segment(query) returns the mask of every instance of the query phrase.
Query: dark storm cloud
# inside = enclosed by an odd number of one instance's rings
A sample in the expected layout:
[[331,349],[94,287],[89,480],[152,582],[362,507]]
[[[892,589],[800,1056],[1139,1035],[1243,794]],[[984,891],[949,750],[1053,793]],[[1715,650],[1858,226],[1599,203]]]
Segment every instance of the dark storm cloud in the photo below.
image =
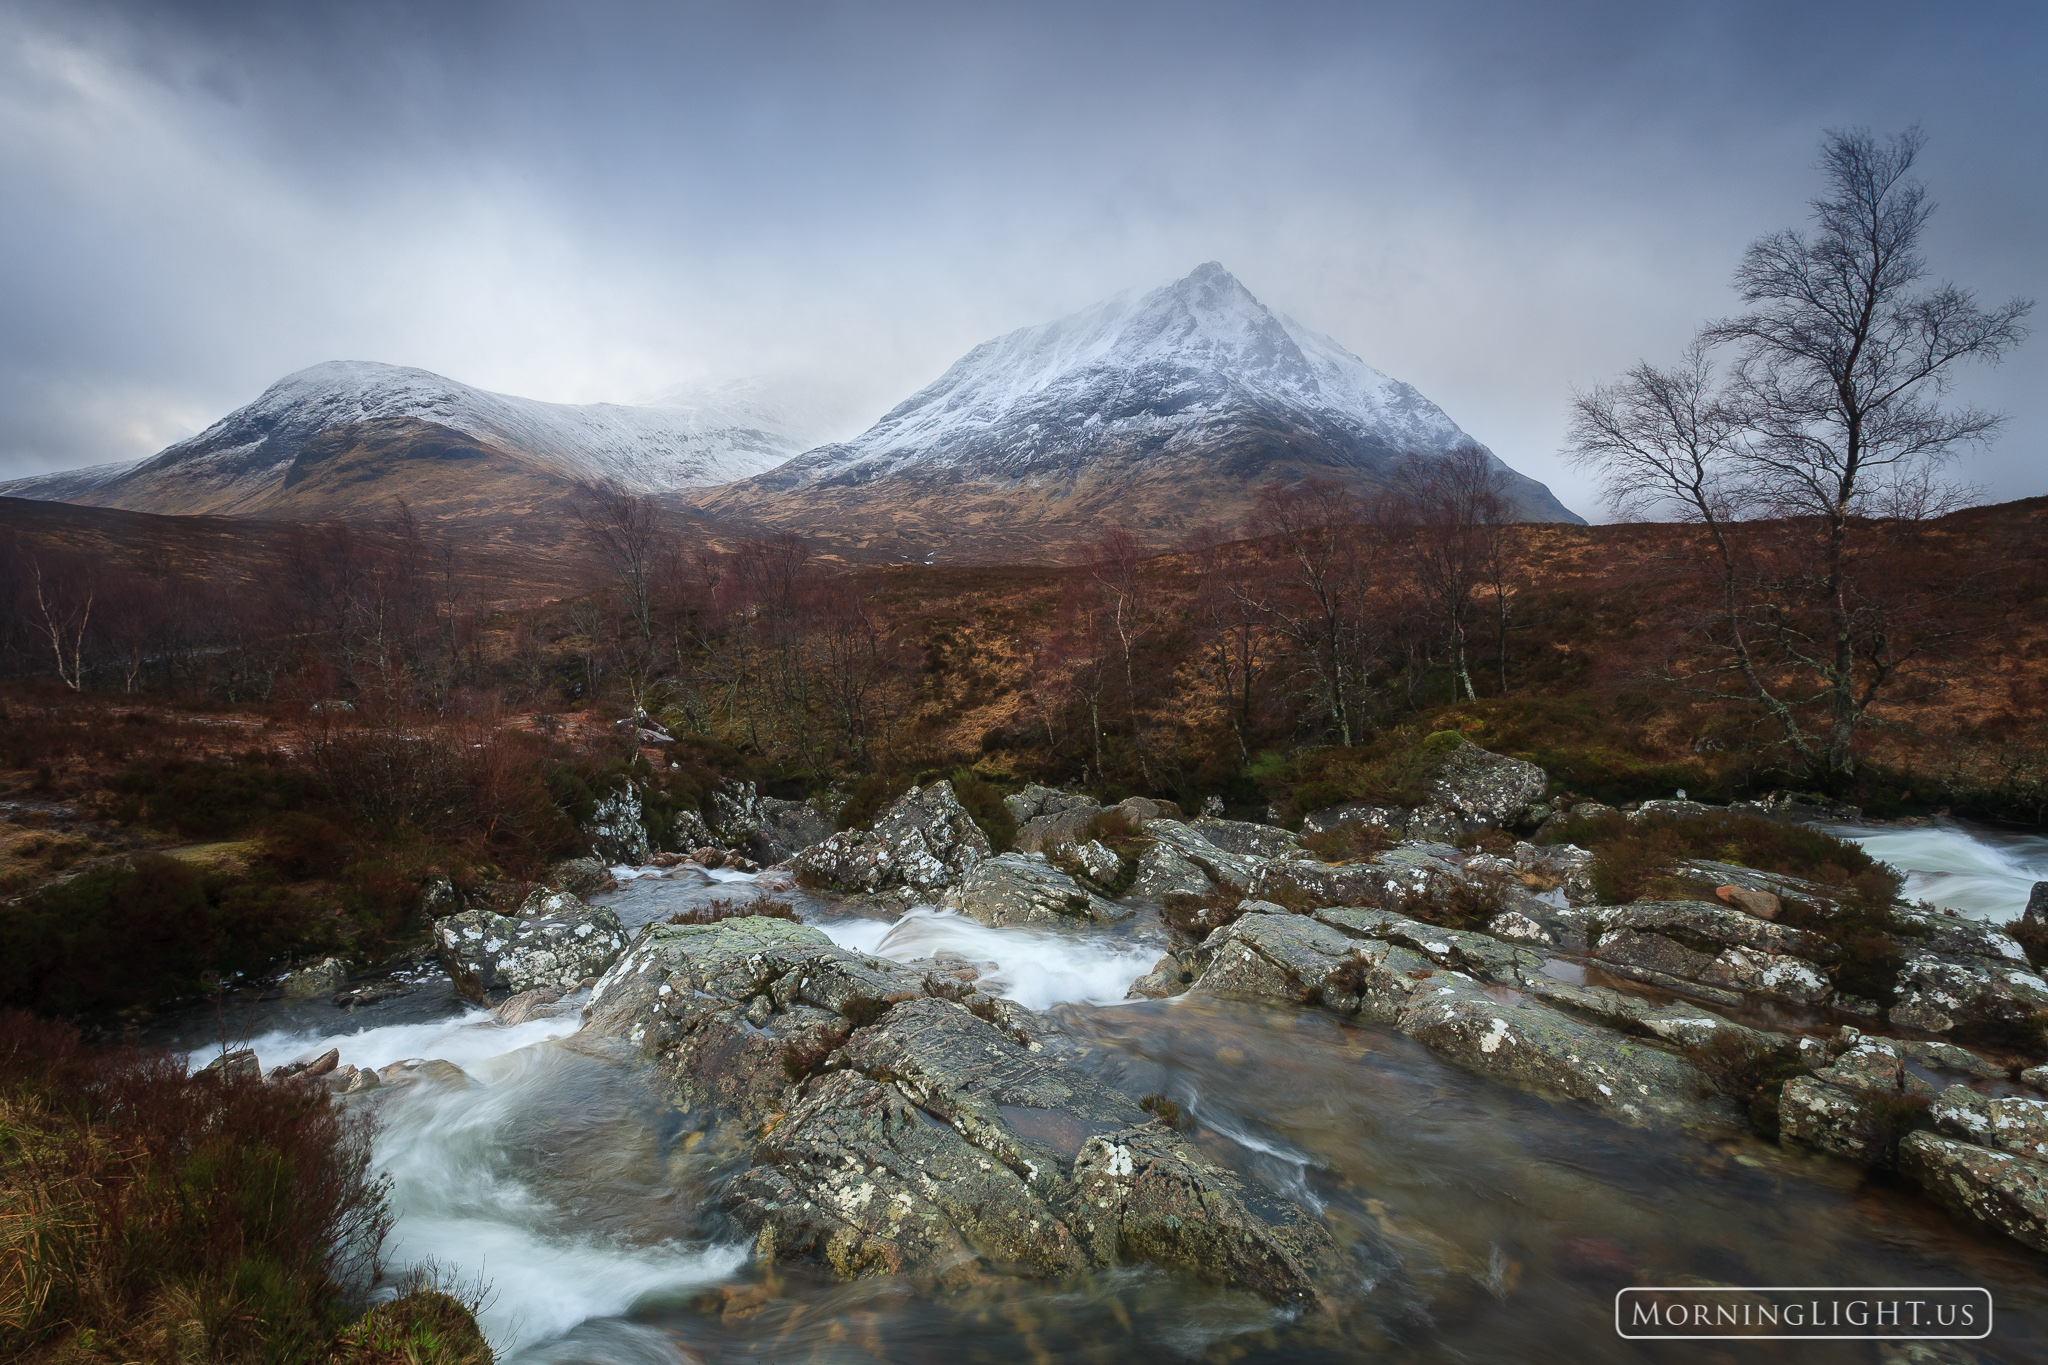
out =
[[[1422,389],[1470,431],[1590,512],[1589,490],[1554,461],[1570,389],[1677,351],[1697,322],[1735,306],[1726,281],[1746,240],[1801,219],[1823,126],[1925,124],[1932,138],[1921,168],[1943,206],[1928,243],[1937,268],[1991,297],[2044,293],[2044,23],[2036,6],[1773,7],[1248,5],[1244,6],[71,5],[0,7],[0,313],[0,475],[134,457],[191,432],[294,368],[333,357],[412,363],[489,387],[559,400],[629,399],[692,377],[775,371],[821,386],[859,426],[983,338],[1220,258],[1263,298]],[[2014,416],[1999,446],[1962,470],[2003,497],[2045,492],[2047,339],[1962,390]]]

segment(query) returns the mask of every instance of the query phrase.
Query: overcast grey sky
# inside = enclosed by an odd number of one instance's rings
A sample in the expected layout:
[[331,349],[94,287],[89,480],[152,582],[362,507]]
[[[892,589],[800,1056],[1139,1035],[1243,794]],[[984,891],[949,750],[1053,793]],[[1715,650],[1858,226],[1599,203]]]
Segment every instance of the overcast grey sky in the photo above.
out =
[[[1218,258],[1262,298],[1423,392],[1511,463],[1596,515],[1591,489],[1555,458],[1571,390],[1676,354],[1699,321],[1734,309],[1730,272],[1752,236],[1802,222],[1824,126],[1926,127],[1921,174],[1942,206],[1927,243],[1935,268],[1987,298],[2048,295],[2048,6],[2017,4],[1138,4],[113,4],[0,2],[0,477],[140,456],[200,429],[292,369],[338,357],[417,365],[486,388],[561,401],[633,400],[682,381],[776,371],[827,387],[857,430],[979,341]],[[1998,445],[1959,470],[2000,498],[2048,493],[2048,335],[1959,390],[2012,416]]]

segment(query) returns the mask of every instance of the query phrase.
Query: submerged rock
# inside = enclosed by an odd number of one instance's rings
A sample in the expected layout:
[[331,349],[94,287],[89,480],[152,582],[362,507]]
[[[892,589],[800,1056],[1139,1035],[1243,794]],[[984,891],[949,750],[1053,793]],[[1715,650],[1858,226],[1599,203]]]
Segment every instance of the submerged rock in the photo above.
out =
[[1135,912],[1095,895],[1037,855],[1005,854],[978,861],[957,884],[945,890],[939,904],[993,928],[1012,924],[1085,921],[1111,922],[1127,918]]
[[993,854],[987,838],[960,804],[948,780],[912,789],[878,816],[869,830],[840,832],[791,859],[791,869],[801,880],[842,892],[872,892],[901,887],[922,895],[935,895],[958,882],[979,860]]

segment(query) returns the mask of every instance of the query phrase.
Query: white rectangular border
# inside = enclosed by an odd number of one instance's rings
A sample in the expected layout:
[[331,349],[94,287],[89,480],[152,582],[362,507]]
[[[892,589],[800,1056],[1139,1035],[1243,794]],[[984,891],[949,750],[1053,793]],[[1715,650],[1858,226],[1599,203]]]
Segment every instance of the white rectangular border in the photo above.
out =
[[[1615,1292],[1614,1325],[1619,1338],[1637,1340],[1984,1340],[1992,1334],[1996,1306],[1989,1289],[1973,1286],[1629,1286]],[[1845,1335],[1720,1333],[1684,1335],[1635,1335],[1622,1331],[1621,1310],[1623,1295],[1657,1292],[1682,1293],[1873,1293],[1902,1294],[1935,1292],[1944,1293],[1976,1292],[1985,1296],[1987,1310],[1985,1331],[1972,1337],[1949,1334],[1927,1335],[1896,1333],[1862,1333]]]

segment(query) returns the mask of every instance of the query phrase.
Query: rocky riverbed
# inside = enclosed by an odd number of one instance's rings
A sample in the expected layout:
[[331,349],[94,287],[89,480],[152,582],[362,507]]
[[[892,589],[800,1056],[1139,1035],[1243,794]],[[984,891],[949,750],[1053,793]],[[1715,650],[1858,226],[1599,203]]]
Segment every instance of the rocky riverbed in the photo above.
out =
[[[1717,862],[1688,867],[1699,896],[1600,905],[1580,849],[1509,838],[1483,854],[1450,842],[1479,829],[1524,832],[1556,818],[1541,771],[1474,750],[1459,754],[1428,808],[1319,811],[1312,825],[1370,824],[1395,842],[1367,859],[1324,864],[1287,831],[1127,801],[1107,823],[1084,797],[1033,788],[1012,798],[1020,852],[997,854],[942,783],[908,794],[864,829],[835,835],[767,809],[783,858],[760,873],[743,831],[707,828],[703,856],[625,869],[610,890],[579,870],[491,905],[447,904],[438,935],[451,980],[439,1018],[379,1023],[412,998],[363,1005],[343,1028],[300,1025],[253,1041],[263,1066],[337,1056],[318,1084],[381,1116],[380,1158],[398,1181],[398,1262],[430,1256],[483,1274],[500,1289],[486,1325],[521,1360],[1132,1358],[1194,1356],[1641,1359],[1611,1331],[1613,1292],[1632,1283],[1977,1283],[1994,1289],[2003,1359],[2048,1352],[2041,1254],[2048,1107],[2014,1044],[2048,1014],[2048,988],[1993,925],[1898,905],[1904,951],[1884,1001],[1845,990],[1831,963],[1828,906],[1847,914],[1840,889]],[[1725,1079],[1727,1057],[1773,1058],[1784,1141],[1769,1141]]]

